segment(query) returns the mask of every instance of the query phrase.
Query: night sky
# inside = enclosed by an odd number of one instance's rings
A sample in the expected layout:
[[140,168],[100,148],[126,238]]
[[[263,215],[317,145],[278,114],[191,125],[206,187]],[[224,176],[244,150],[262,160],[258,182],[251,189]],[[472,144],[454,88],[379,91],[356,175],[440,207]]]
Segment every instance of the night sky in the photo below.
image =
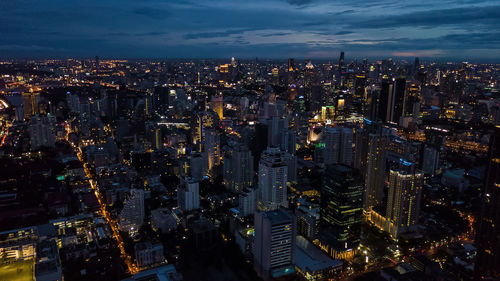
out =
[[245,0],[56,0],[0,0],[0,57],[7,58],[79,57],[138,58],[220,58],[224,57],[255,58],[337,58],[340,51],[345,51],[348,58],[359,58],[412,57],[500,62],[500,1],[403,0]]

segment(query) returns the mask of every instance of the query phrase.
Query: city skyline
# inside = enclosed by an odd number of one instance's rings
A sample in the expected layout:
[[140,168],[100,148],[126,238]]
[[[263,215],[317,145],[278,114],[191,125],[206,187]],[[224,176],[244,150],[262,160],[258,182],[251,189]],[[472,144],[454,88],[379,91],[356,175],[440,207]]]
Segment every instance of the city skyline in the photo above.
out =
[[349,58],[401,58],[418,57],[436,60],[465,60],[479,62],[500,62],[500,34],[496,31],[500,25],[500,5],[495,1],[419,1],[373,1],[367,4],[360,1],[282,0],[245,2],[241,1],[146,1],[139,3],[132,1],[109,1],[102,3],[91,1],[81,3],[58,1],[39,1],[35,3],[28,1],[0,3],[0,25],[3,36],[0,40],[0,58],[45,58],[92,57],[96,55],[108,58],[223,58],[230,57],[284,59],[288,57],[320,59],[335,58],[341,50],[346,50]]

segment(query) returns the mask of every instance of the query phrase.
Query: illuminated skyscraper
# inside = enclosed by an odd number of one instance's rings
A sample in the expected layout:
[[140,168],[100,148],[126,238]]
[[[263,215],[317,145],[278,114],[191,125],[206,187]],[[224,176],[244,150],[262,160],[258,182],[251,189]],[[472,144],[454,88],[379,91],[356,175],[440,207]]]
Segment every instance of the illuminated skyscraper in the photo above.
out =
[[222,121],[223,117],[223,97],[221,93],[220,95],[216,95],[212,96],[211,101],[211,106],[212,108],[217,114]]
[[349,258],[356,250],[360,241],[360,228],[363,216],[363,180],[361,175],[358,170],[342,164],[327,165],[325,172],[321,189],[321,208],[320,212],[321,228],[319,235],[319,240],[323,249],[326,249],[329,254],[336,258]]
[[286,210],[282,209],[272,211],[255,213],[255,235],[253,257],[254,255],[254,267],[258,275],[265,280],[270,280],[274,278],[294,273],[294,251],[296,235],[296,224],[295,217]]
[[213,173],[216,166],[220,165],[220,138],[219,134],[216,130],[212,129],[206,129],[205,132],[205,140],[204,144],[208,159],[208,169],[209,173]]
[[416,230],[420,208],[421,194],[423,182],[423,173],[417,171],[414,164],[401,159],[400,170],[390,170],[389,177],[389,190],[386,213],[387,223],[386,230],[390,233],[392,237],[397,238],[403,233],[408,232],[412,232]]
[[33,93],[29,92],[31,93],[23,93],[22,96],[24,119],[29,119],[30,117],[39,113],[38,109],[38,105],[40,101],[40,97],[39,93]]
[[365,189],[364,200],[364,209],[368,212],[374,207],[379,206],[382,202],[384,195],[385,162],[386,161],[385,138],[378,133],[368,133],[368,147],[366,161]]
[[477,280],[482,280],[482,277],[488,276],[500,278],[500,187],[500,126],[495,126],[494,133],[490,145],[490,159],[483,194],[482,210],[478,225],[478,230],[476,239],[475,239],[478,250],[475,266]]

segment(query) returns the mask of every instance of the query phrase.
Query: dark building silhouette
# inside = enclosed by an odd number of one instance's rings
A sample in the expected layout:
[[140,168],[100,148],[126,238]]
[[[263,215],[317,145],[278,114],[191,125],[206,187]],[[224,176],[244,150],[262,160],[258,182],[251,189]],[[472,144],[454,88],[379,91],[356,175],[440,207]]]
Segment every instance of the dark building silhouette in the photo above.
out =
[[484,190],[481,216],[478,223],[479,228],[476,239],[477,249],[477,259],[475,264],[476,276],[476,280],[481,280],[485,276],[500,277],[500,187],[500,126],[495,126],[494,133],[490,145],[490,158]]

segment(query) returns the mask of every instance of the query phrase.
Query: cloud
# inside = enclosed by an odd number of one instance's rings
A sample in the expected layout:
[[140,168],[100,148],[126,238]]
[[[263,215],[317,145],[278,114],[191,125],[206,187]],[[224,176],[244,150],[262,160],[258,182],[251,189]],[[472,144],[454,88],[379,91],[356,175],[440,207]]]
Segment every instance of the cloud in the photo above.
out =
[[311,0],[286,0],[286,2],[287,2],[291,5],[298,6],[302,6],[310,4],[314,1]]
[[154,19],[162,19],[166,18],[171,15],[170,14],[168,11],[161,9],[145,7],[140,7],[142,8],[137,8],[133,10],[133,13],[139,15],[148,17]]
[[212,38],[227,37],[231,35],[237,34],[241,34],[248,31],[254,31],[258,29],[252,28],[246,28],[244,29],[232,29],[224,31],[216,32],[207,32],[195,33],[191,33],[184,35],[184,39],[188,40],[204,38]]
[[352,34],[355,32],[349,31],[338,31],[340,32],[336,32],[335,35],[345,35]]
[[381,17],[377,17],[367,20],[359,22],[355,22],[351,24],[352,27],[373,29],[374,28],[393,28],[406,26],[421,27],[437,27],[445,25],[453,25],[457,24],[461,25],[473,23],[488,24],[493,24],[498,25],[500,16],[500,6],[486,6],[484,7],[470,7],[446,9],[439,9],[427,11],[421,11],[398,15],[388,15]]

